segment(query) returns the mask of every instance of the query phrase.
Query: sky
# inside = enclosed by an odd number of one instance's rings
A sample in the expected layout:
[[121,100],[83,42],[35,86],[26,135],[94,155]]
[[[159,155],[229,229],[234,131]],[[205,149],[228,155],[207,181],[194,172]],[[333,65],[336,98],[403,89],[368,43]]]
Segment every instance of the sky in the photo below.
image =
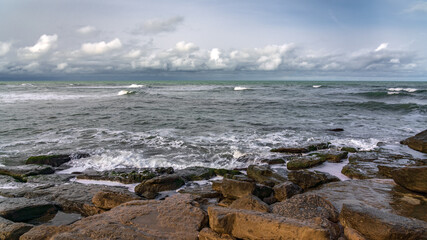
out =
[[164,0],[150,1],[140,0],[104,1],[86,0],[1,0],[0,5],[0,80],[45,78],[50,79],[154,79],[321,79],[331,80],[362,79],[391,79],[427,81],[427,0],[298,0],[247,0],[243,1],[217,0]]

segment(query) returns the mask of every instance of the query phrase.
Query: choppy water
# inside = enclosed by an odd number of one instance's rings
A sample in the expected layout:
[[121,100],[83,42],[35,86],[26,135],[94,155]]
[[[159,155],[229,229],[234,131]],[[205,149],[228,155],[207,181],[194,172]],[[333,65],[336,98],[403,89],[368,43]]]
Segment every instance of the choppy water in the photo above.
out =
[[[224,82],[160,82],[152,82],[0,82],[0,164],[11,165],[21,164],[30,155],[57,153],[88,152],[92,154],[90,158],[73,162],[76,167],[104,170],[119,167],[140,167],[171,166],[177,168],[198,165],[232,168],[250,164],[237,159],[244,154],[252,154],[257,159],[270,155],[270,147],[303,145],[307,143],[329,141],[336,145],[352,146],[367,150],[374,148],[378,142],[384,142],[392,145],[407,137],[427,128],[427,82],[256,82],[252,81]],[[332,128],[345,128],[344,132],[325,131]]]

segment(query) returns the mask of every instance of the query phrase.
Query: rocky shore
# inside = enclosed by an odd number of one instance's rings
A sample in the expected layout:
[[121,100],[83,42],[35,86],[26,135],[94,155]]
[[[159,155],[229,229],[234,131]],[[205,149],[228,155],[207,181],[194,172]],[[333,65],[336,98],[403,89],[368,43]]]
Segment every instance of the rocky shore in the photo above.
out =
[[[251,165],[244,169],[218,169],[202,167],[191,167],[179,170],[170,168],[140,169],[118,169],[100,172],[94,171],[75,172],[68,174],[60,172],[67,168],[68,161],[89,157],[86,153],[38,156],[30,157],[25,165],[0,167],[0,239],[173,239],[195,239],[208,240],[231,239],[389,239],[427,239],[427,156],[418,157],[405,153],[397,153],[381,147],[373,151],[366,152],[348,147],[335,147],[326,142],[307,146],[291,148],[284,147],[270,150],[276,155],[270,159],[262,159],[259,165]],[[400,142],[421,153],[427,153],[427,130]],[[340,178],[322,170],[325,165],[342,168]]]

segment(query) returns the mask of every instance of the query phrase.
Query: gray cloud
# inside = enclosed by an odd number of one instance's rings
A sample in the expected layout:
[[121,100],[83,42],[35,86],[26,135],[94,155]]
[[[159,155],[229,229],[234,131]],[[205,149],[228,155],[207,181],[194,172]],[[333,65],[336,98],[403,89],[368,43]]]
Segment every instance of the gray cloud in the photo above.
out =
[[422,12],[427,13],[427,2],[419,2],[415,4],[405,10],[405,12],[409,13],[412,12]]
[[172,32],[176,30],[178,26],[184,22],[184,18],[180,16],[176,16],[166,19],[151,19],[146,21],[141,25],[136,28],[132,31],[132,34],[156,34],[164,32]]

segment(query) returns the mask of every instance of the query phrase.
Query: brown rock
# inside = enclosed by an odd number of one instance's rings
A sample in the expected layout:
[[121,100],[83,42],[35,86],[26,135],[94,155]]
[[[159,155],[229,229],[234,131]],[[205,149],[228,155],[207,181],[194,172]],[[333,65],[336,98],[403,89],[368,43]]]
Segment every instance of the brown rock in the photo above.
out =
[[15,223],[6,219],[0,217],[0,240],[18,240],[21,235],[30,230],[30,229],[34,226],[29,224],[23,223]]
[[206,223],[206,215],[192,195],[186,194],[177,194],[162,201],[156,200],[141,200],[128,202],[116,207],[109,211],[104,213],[85,218],[70,225],[66,229],[62,229],[58,232],[51,230],[48,232],[54,233],[47,237],[45,232],[40,236],[35,235],[40,227],[37,227],[23,235],[29,239],[112,239],[197,239],[200,230]]
[[236,239],[227,234],[219,234],[215,232],[212,229],[208,228],[203,228],[199,233],[199,240],[232,240]]
[[303,192],[302,188],[301,188],[297,185],[289,181],[288,181],[275,186],[274,185],[273,191],[274,189],[274,194],[275,198],[279,201],[282,201],[286,199],[290,198],[295,195]]
[[263,212],[269,212],[269,207],[267,204],[257,197],[252,195],[247,195],[245,196],[240,198],[236,200],[229,206],[230,208],[241,209],[256,211]]
[[[44,225],[40,225],[33,228],[25,234],[24,234],[18,239],[23,240],[51,240],[51,237],[62,232],[64,232],[70,229],[70,227],[68,226],[54,226]],[[71,240],[73,238],[62,238],[65,239],[69,239]]]
[[177,189],[182,186],[185,182],[183,178],[180,176],[176,174],[173,174],[169,175],[163,175],[147,180],[144,181],[140,184],[135,187],[135,193],[150,199],[154,198],[157,193],[163,191],[173,190]]
[[357,231],[349,227],[346,227],[344,230],[344,236],[349,240],[367,240],[364,236]]
[[268,166],[266,165],[250,165],[247,169],[247,176],[253,179],[257,182],[271,187],[275,185],[283,182],[287,180],[286,176],[280,174],[276,172]]
[[427,153],[427,130],[423,130],[425,131],[419,133],[412,137],[407,138],[407,139],[402,141],[401,143],[407,145],[411,148],[418,151],[425,153]]
[[236,200],[232,199],[227,198],[223,199],[217,204],[220,206],[224,207],[228,207]]
[[340,222],[346,227],[353,228],[365,236],[369,239],[376,240],[401,239],[410,240],[416,240],[427,239],[427,223],[423,221],[414,219],[407,218],[389,213],[383,212],[374,208],[363,207],[358,205],[350,205],[344,204],[340,216]]
[[122,192],[117,192],[105,190],[101,191],[100,191],[93,196],[92,201],[92,202],[96,207],[107,210],[111,209],[123,203],[135,200],[140,200],[140,197],[136,196],[135,194]]
[[244,196],[250,194],[252,194],[256,187],[255,183],[235,180],[224,178],[221,185],[221,191],[224,197],[228,198],[232,198],[236,199]]
[[412,167],[407,167],[395,170],[391,173],[394,181],[398,184],[410,190],[418,192],[427,193],[427,166],[416,166]]
[[299,171],[293,171],[288,174],[288,177],[290,181],[296,184],[305,190],[311,188],[319,186],[319,185],[327,183],[336,181],[340,181],[338,178],[327,173],[316,171],[301,170]]
[[224,233],[232,235],[233,237],[245,239],[326,239],[330,240],[330,234],[329,230],[324,228],[312,221],[304,221],[282,217],[277,215],[253,211],[232,209],[217,207],[208,207],[209,222],[211,229],[218,233]]

